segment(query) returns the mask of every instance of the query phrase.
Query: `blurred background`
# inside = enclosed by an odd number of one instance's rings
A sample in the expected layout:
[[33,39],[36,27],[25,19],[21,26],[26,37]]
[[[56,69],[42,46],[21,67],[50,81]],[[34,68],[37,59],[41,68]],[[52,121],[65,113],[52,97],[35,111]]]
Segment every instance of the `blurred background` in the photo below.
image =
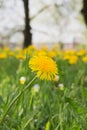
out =
[[87,21],[87,0],[0,0],[0,47],[2,47],[6,46],[12,48],[19,47],[24,48],[30,45],[34,45],[39,47],[45,44],[50,47],[51,46],[55,43],[61,45],[65,48],[72,48],[76,45],[79,44],[86,45],[87,43],[87,29],[86,25]]

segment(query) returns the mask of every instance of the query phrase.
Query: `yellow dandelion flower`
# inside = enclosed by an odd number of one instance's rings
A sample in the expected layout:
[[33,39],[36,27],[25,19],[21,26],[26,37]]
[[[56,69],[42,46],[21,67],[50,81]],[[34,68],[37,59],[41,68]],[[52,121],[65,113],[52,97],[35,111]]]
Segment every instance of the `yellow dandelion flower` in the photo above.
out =
[[42,79],[50,80],[54,78],[57,74],[57,66],[55,62],[56,61],[53,61],[50,57],[38,55],[39,56],[35,56],[30,59],[29,64],[29,65],[33,72],[35,71],[38,78],[39,76],[40,78],[40,79],[44,80]]
[[64,60],[69,60],[70,59],[70,55],[69,54],[65,54],[67,55],[64,55]]
[[71,55],[74,55],[75,54],[75,50],[67,50],[66,49],[65,54]]
[[87,56],[84,56],[82,59],[83,62],[87,62]]
[[33,46],[32,45],[30,46],[25,50],[26,52],[26,54],[31,55],[34,53],[36,52],[34,51],[38,50]]
[[25,60],[26,58],[26,56],[22,54],[17,54],[16,57],[17,59],[21,59]]
[[3,59],[7,58],[7,54],[5,53],[0,53],[0,59]]
[[35,53],[38,55],[45,55],[43,56],[47,55],[47,52],[43,50],[40,50]]
[[9,50],[9,48],[8,47],[4,47],[3,51],[8,52]]
[[74,55],[70,57],[69,62],[71,64],[76,64],[78,60],[78,57]]
[[53,58],[56,56],[56,52],[52,51],[49,51],[48,53],[48,57],[49,56]]
[[15,56],[14,52],[13,51],[9,51],[8,55],[11,56]]
[[79,56],[83,56],[86,52],[86,50],[81,50],[77,52],[78,57]]

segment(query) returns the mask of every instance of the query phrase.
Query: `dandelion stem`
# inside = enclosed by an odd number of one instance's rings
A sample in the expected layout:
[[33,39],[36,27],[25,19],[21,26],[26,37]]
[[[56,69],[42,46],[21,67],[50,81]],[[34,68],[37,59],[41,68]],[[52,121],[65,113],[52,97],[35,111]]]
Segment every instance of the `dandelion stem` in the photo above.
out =
[[36,78],[36,75],[24,88],[12,101],[3,115],[0,121],[0,126],[2,124],[7,114],[13,105],[19,98],[25,91],[25,90],[29,88],[29,87],[33,82]]

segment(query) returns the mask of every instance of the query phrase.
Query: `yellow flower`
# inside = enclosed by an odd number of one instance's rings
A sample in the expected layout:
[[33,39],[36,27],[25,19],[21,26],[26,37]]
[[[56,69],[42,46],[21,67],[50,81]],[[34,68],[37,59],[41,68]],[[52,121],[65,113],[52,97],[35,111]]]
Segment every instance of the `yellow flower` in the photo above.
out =
[[7,58],[7,54],[5,53],[0,53],[0,59],[3,59]]
[[49,57],[45,56],[41,55],[43,56],[40,55],[36,56],[35,56],[30,59],[29,64],[29,65],[33,72],[35,71],[38,78],[39,76],[41,80],[42,79],[43,81],[43,79],[50,80],[54,78],[57,74],[57,66],[55,62]]
[[9,50],[9,48],[8,47],[4,47],[3,51],[8,52]]
[[16,57],[17,59],[21,59],[25,60],[26,58],[26,56],[22,54],[17,54]]
[[25,53],[29,54],[27,55],[32,55],[36,50],[36,48],[35,47],[31,45],[32,46],[27,47],[29,48],[24,49]]
[[52,51],[50,51],[49,50],[48,55],[53,58],[56,56],[56,52]]
[[69,60],[69,63],[72,64],[76,64],[78,59],[78,57],[76,56],[71,56]]
[[42,55],[46,56],[47,54],[47,52],[43,50],[39,50],[38,52],[37,50],[37,55]]
[[82,59],[83,62],[87,62],[87,56],[84,56]]
[[13,51],[9,51],[8,55],[9,53],[9,56],[14,56],[15,55]]
[[69,54],[65,54],[64,56],[64,60],[69,60],[70,59],[70,55]]
[[77,52],[78,57],[79,56],[83,56],[86,52],[86,50],[81,50]]
[[70,60],[70,58],[74,56],[75,52],[75,50],[68,50],[64,52],[64,60]]
[[64,54],[73,55],[75,54],[75,50],[68,50],[64,52],[66,53]]

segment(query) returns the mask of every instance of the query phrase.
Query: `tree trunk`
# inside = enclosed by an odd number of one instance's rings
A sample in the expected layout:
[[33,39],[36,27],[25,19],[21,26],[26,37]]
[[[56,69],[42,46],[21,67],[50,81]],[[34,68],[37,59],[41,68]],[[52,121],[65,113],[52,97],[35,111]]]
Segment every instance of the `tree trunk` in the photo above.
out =
[[83,7],[82,11],[81,11],[84,17],[86,25],[87,25],[87,0],[83,0]]
[[32,44],[32,37],[30,23],[29,11],[29,7],[28,5],[29,5],[28,1],[29,2],[28,0],[23,0],[24,7],[25,17],[25,23],[24,36],[24,43],[23,48],[25,48]]

